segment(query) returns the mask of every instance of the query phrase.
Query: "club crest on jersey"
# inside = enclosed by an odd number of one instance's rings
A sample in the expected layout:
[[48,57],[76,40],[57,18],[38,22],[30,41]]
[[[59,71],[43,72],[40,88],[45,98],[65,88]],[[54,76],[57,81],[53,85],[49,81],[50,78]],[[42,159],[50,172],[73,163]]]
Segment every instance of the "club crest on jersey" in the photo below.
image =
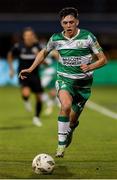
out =
[[21,51],[22,53],[26,53],[26,48],[22,48]]
[[83,46],[83,42],[79,41],[78,43],[77,41],[77,46],[78,48],[82,48]]
[[38,48],[37,47],[33,47],[32,49],[32,53],[37,54],[38,52]]

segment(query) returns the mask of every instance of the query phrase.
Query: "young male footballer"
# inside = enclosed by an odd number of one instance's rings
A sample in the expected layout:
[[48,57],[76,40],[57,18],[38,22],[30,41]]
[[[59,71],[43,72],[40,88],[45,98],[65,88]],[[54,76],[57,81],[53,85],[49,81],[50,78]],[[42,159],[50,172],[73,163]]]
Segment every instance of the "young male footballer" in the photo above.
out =
[[[58,34],[53,34],[48,43],[46,48],[41,50],[38,54],[32,66],[27,69],[21,70],[20,75],[21,79],[25,79],[38,65],[41,64],[50,51],[54,49],[58,51],[59,55],[57,70],[57,75],[56,88],[58,97],[60,101],[61,105],[60,111],[58,117],[58,147],[56,153],[56,157],[63,157],[66,148],[70,145],[72,138],[73,133],[75,129],[79,124],[79,117],[84,108],[84,106],[89,97],[91,93],[91,89],[93,78],[93,70],[94,70],[106,64],[107,60],[95,36],[90,32],[86,30],[78,28],[79,23],[78,14],[78,10],[73,7],[67,7],[63,9],[59,12],[61,26],[63,27],[63,32],[57,33]],[[93,53],[97,57],[95,62],[91,60],[93,60]]]

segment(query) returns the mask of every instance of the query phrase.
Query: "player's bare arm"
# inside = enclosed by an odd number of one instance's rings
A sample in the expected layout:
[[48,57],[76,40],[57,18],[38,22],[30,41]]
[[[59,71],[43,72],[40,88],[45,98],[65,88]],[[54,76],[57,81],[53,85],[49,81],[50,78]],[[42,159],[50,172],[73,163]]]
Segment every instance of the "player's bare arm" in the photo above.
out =
[[99,68],[103,66],[107,63],[107,59],[103,52],[99,52],[101,53],[96,54],[97,58],[96,62],[93,63],[89,65],[85,64],[83,64],[81,65],[81,69],[85,72]]
[[31,68],[25,69],[24,69],[20,72],[19,77],[21,77],[21,79],[23,79],[27,78],[27,75],[33,71],[36,67],[42,63],[48,54],[48,51],[46,49],[42,49],[37,55],[35,60],[31,66],[29,67]]
[[57,50],[52,50],[50,54],[55,60],[58,60],[59,58],[59,54]]
[[12,76],[13,78],[14,74],[13,63],[12,63],[14,58],[13,57],[12,53],[13,52],[9,51],[7,56],[8,64],[9,62],[10,71],[9,73],[11,78]]

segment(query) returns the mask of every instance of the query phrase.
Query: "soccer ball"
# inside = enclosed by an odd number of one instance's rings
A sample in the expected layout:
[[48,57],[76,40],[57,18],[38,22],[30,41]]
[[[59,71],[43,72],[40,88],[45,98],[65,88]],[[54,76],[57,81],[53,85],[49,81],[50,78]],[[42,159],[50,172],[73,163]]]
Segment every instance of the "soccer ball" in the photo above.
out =
[[55,165],[55,161],[54,160],[50,155],[46,154],[38,154],[38,155],[34,157],[32,164],[33,171],[37,174],[51,174],[53,172]]

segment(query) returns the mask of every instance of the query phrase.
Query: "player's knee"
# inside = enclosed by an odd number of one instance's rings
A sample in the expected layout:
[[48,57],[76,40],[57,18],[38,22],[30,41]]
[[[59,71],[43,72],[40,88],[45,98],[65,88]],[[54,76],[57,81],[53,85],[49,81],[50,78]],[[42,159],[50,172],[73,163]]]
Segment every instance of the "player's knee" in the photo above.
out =
[[30,89],[28,87],[24,87],[24,89],[23,87],[21,91],[22,95],[22,96],[27,97],[31,96],[30,95]]
[[36,94],[35,98],[36,96],[36,101],[41,103],[42,101],[42,95],[40,94]]
[[65,102],[63,103],[62,104],[62,110],[67,113],[70,113],[71,109],[71,102]]

